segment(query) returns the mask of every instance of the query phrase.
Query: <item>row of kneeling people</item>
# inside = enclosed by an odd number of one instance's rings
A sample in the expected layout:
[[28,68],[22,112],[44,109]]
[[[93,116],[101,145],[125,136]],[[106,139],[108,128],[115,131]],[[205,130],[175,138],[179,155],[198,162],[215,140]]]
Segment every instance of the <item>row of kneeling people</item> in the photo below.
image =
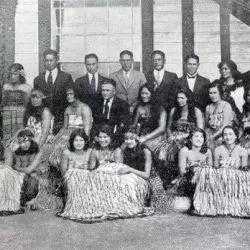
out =
[[[54,209],[62,217],[85,222],[92,222],[110,219],[152,215],[154,213],[166,213],[171,210],[175,210],[200,215],[228,215],[240,217],[249,217],[250,212],[249,193],[249,187],[250,179],[247,162],[247,150],[240,145],[237,130],[231,126],[224,126],[222,133],[222,144],[211,151],[207,145],[206,134],[201,128],[193,128],[178,153],[178,159],[176,168],[178,173],[168,185],[164,185],[164,175],[174,169],[173,165],[162,165],[161,160],[153,155],[151,151],[145,144],[141,143],[135,128],[130,128],[125,134],[124,139],[120,147],[116,146],[113,128],[108,125],[101,125],[92,143],[83,128],[74,128],[70,133],[66,148],[58,144],[49,143],[44,147],[38,145],[31,130],[25,129],[19,131],[15,139],[6,150],[5,162],[1,164],[0,175],[0,205],[1,215],[21,213],[28,209]],[[55,150],[59,154],[55,158]]]

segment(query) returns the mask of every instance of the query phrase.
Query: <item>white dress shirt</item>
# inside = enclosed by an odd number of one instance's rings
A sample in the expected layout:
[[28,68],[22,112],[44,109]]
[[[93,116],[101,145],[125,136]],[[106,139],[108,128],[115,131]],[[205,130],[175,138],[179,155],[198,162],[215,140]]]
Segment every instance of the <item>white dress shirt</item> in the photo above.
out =
[[233,91],[231,91],[231,96],[234,100],[237,107],[240,111],[241,113],[243,110],[243,106],[245,102],[244,99],[244,89],[243,87],[239,87],[237,88]]
[[[97,93],[98,87],[98,73],[97,71],[94,75],[95,79],[95,90]],[[91,81],[93,77],[93,74],[87,73],[88,75],[89,82],[91,85]]]
[[[112,98],[110,98],[108,105],[109,108],[107,116],[107,119],[110,119],[110,112],[111,108],[114,98],[113,96]],[[103,102],[103,115],[105,112],[105,105],[107,101],[106,98]]]
[[[53,85],[57,77],[58,73],[58,68],[57,67],[51,71],[52,75],[52,79]],[[45,75],[45,81],[47,82],[48,81],[48,77],[50,73],[50,71],[46,70]]]
[[197,74],[196,74],[192,76],[188,74],[187,73],[187,78],[186,76],[189,88],[192,92],[194,91],[194,87],[197,76]]
[[159,70],[161,71],[155,70],[154,71],[154,75],[157,85],[159,86],[163,79],[165,71],[164,67],[163,69]]

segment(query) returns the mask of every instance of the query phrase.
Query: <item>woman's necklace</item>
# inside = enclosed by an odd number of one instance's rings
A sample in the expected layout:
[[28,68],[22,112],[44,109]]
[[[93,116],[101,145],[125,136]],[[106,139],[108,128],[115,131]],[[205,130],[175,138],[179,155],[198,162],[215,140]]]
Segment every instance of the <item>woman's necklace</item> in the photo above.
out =
[[232,157],[232,154],[234,150],[237,145],[236,143],[232,148],[229,147],[225,145],[226,150],[227,149],[229,156],[230,157]]

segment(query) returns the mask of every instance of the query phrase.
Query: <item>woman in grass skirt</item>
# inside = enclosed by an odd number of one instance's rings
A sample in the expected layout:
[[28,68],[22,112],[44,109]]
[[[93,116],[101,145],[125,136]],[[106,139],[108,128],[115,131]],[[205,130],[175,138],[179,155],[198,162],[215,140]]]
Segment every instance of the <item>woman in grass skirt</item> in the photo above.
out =
[[[151,156],[150,151],[139,147],[137,142],[132,134],[126,134],[125,144],[123,150],[112,148],[112,139],[113,135],[112,130],[109,126],[105,125],[100,128],[98,135],[98,144],[93,150],[90,157],[90,163],[89,168],[94,170],[86,169],[67,171],[65,176],[68,194],[65,208],[61,216],[83,222],[91,222],[102,221],[106,219],[126,218],[144,214],[144,205],[145,199],[148,193],[148,185],[146,180],[149,176],[151,165]],[[126,163],[131,165],[126,165]]]
[[214,154],[214,167],[202,169],[196,172],[196,177],[195,177],[197,185],[194,197],[194,205],[196,213],[203,215],[209,215],[214,216],[219,215],[244,216],[242,217],[249,216],[250,210],[250,176],[247,170],[247,152],[238,142],[238,132],[233,126],[225,126],[222,132],[223,140],[223,144],[217,147]]

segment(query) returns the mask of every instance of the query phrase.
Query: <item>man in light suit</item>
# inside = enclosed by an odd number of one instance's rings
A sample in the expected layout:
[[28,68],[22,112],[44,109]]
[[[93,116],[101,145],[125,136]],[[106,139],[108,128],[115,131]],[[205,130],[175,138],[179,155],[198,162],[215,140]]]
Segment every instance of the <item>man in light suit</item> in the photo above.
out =
[[92,110],[94,104],[97,100],[97,99],[101,98],[101,85],[103,81],[107,80],[107,78],[103,76],[98,73],[98,58],[96,54],[87,54],[85,57],[85,64],[87,72],[85,75],[75,80],[75,90],[80,101],[85,103],[89,105]]
[[133,59],[133,54],[131,51],[125,50],[120,53],[120,60],[119,60],[122,68],[114,73],[110,74],[110,78],[114,80],[116,83],[116,96],[121,99],[127,102],[130,106],[130,110],[132,111],[135,106],[137,100],[139,88],[146,83],[146,79],[143,73],[139,71],[137,71],[132,68],[134,60]]
[[210,82],[207,78],[203,77],[198,74],[199,62],[199,58],[196,54],[191,54],[186,57],[185,61],[186,69],[186,73],[180,78],[179,79],[179,84],[181,88],[185,88],[190,90],[192,92],[193,100],[196,106],[201,109],[202,112],[204,112],[209,100],[208,91],[208,87],[209,89]]
[[73,86],[73,81],[71,75],[67,73],[60,70],[58,66],[58,55],[57,51],[52,50],[48,49],[43,54],[45,66],[46,71],[39,74],[34,80],[34,89],[38,89],[44,94],[45,98],[44,102],[46,106],[48,106],[51,110],[51,111],[55,118],[54,120],[53,133],[56,134],[60,129],[63,125],[64,115],[64,111],[68,104],[66,98],[66,89]]
[[152,89],[154,89],[155,98],[159,103],[161,105],[165,108],[168,113],[173,105],[174,105],[177,92],[178,88],[178,78],[176,74],[165,70],[165,53],[159,50],[155,50],[152,54],[153,66],[154,67],[152,71],[148,72],[146,76],[147,81],[147,85]]

